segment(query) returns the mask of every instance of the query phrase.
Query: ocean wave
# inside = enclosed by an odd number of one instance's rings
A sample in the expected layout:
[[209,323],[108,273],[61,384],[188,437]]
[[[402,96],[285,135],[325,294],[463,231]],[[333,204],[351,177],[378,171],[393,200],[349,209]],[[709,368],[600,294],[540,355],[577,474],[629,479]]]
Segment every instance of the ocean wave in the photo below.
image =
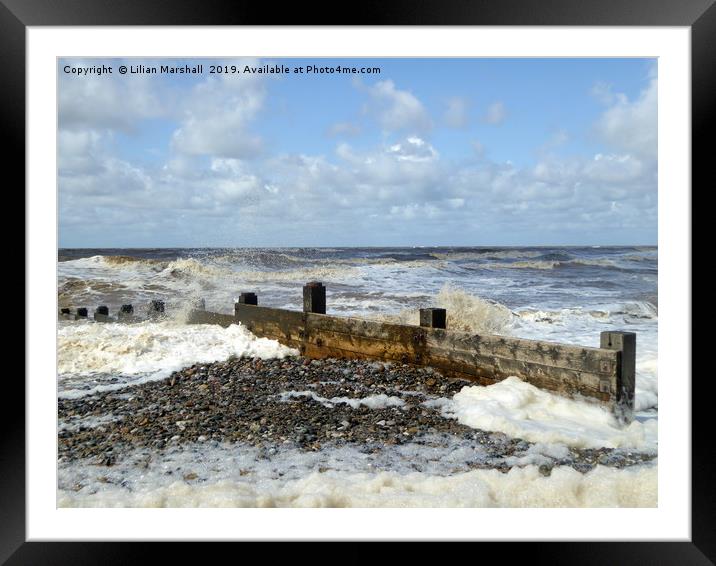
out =
[[544,270],[553,269],[561,264],[563,262],[555,261],[535,260],[533,261],[522,261],[506,263],[493,263],[485,264],[484,267],[495,269],[533,269]]
[[302,282],[307,282],[313,280],[342,282],[360,275],[360,269],[352,267],[337,267],[317,266],[315,267],[307,267],[294,270],[278,271],[242,271],[236,272],[236,276],[243,281],[252,282],[287,282],[291,281]]
[[160,266],[166,264],[163,261],[149,258],[141,258],[130,256],[118,255],[120,256],[94,256],[97,257],[101,257],[104,263],[111,266],[121,266],[131,264],[156,265]]
[[549,323],[562,322],[568,318],[596,319],[606,321],[611,320],[613,316],[622,316],[627,318],[644,319],[658,319],[658,307],[650,301],[634,301],[616,305],[605,305],[598,308],[586,308],[574,307],[558,309],[541,309],[530,307],[522,308],[513,314],[523,320],[534,322],[544,322]]
[[566,260],[546,259],[496,263],[477,264],[481,267],[493,269],[521,269],[550,270],[560,268],[568,268],[572,266],[590,266],[622,270],[624,268],[618,265],[615,261],[608,259],[590,259],[577,258]]
[[[435,296],[433,305],[438,307],[446,309],[447,319],[446,323],[448,329],[468,332],[478,334],[503,334],[508,333],[514,319],[514,315],[510,309],[498,302],[485,299],[446,283]],[[419,309],[405,309],[395,314],[382,315],[375,317],[380,320],[402,324],[419,325]]]
[[[159,379],[170,376],[171,372],[196,363],[205,363],[223,360],[231,356],[271,358],[298,354],[298,352],[266,338],[257,338],[241,325],[234,325],[224,328],[217,325],[187,325],[172,321],[158,322],[143,322],[138,324],[81,322],[60,325],[57,338],[59,396],[81,396],[101,390],[114,389],[138,382],[131,376],[138,376],[143,381]],[[89,387],[81,390],[73,389],[78,376],[90,376],[94,374],[112,374],[117,379],[113,384]]]
[[645,301],[635,301],[626,303],[615,308],[612,312],[612,314],[623,315],[634,318],[645,319],[658,319],[658,306],[652,302],[644,300]]
[[430,255],[437,259],[452,261],[462,261],[478,259],[506,259],[535,258],[540,256],[544,253],[541,251],[531,251],[509,250],[498,251],[482,250],[477,251],[453,252],[433,252]]
[[166,262],[161,260],[122,255],[109,255],[107,256],[101,255],[72,259],[62,262],[61,269],[78,268],[92,269],[101,268],[111,268],[120,269],[143,267],[151,267],[157,269],[161,269],[166,266]]
[[658,254],[654,252],[646,254],[645,253],[637,254],[628,254],[619,256],[620,261],[621,260],[633,262],[648,262],[646,261],[654,262],[658,262]]

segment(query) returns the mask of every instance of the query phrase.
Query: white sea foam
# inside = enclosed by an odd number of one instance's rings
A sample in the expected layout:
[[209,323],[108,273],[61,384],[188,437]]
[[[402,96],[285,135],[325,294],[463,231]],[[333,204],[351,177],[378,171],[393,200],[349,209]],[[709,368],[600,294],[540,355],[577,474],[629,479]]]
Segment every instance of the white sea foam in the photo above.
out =
[[528,260],[526,261],[520,261],[507,263],[507,262],[485,264],[485,266],[494,269],[531,269],[546,270],[553,269],[563,263],[559,261],[541,260]]
[[280,393],[280,400],[285,402],[295,398],[307,397],[328,407],[332,407],[337,404],[346,404],[355,409],[362,405],[366,406],[371,409],[376,409],[390,407],[401,407],[406,404],[401,398],[394,396],[390,396],[383,394],[374,395],[363,398],[336,397],[330,398],[322,397],[311,391],[289,391]]
[[[375,473],[354,473],[330,470],[325,472],[312,471],[297,479],[285,479],[248,473],[244,476],[208,481],[166,480],[146,483],[129,490],[121,485],[128,480],[103,485],[101,490],[83,489],[77,492],[67,489],[58,491],[58,507],[609,507],[655,507],[657,503],[657,467],[653,465],[622,469],[599,466],[589,473],[582,474],[569,467],[555,467],[547,478],[541,475],[536,464],[522,468],[514,467],[507,474],[494,470],[478,470],[447,476],[438,476],[416,472],[404,474],[386,471]],[[216,474],[211,470],[199,470],[200,478],[211,478]]]
[[[141,375],[141,381],[165,378],[174,371],[196,363],[204,363],[227,359],[231,356],[270,358],[297,355],[297,351],[286,347],[273,340],[258,338],[240,325],[232,325],[226,328],[215,325],[186,325],[171,321],[159,322],[145,322],[134,324],[112,323],[72,322],[60,324],[58,331],[58,368],[61,396],[78,396],[101,390],[115,389],[129,383],[138,383],[128,377]],[[120,377],[120,383],[75,390],[71,388],[79,375],[90,377],[95,374],[112,374]]]
[[515,377],[511,377],[493,385],[485,387],[477,386],[465,387],[450,400],[442,401],[442,412],[446,417],[455,418],[463,424],[485,430],[502,432],[512,437],[521,438],[533,442],[560,444],[581,448],[617,447],[630,448],[653,452],[657,449],[657,424],[655,419],[649,419],[644,422],[635,421],[625,427],[620,426],[612,413],[599,405],[565,398],[537,388]]

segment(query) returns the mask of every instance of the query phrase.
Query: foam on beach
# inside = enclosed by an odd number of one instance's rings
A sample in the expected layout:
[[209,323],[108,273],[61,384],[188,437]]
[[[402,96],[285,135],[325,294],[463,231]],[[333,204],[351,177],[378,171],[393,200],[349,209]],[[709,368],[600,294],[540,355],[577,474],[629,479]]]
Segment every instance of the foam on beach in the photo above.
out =
[[[391,456],[390,468],[374,465],[370,456],[350,447],[311,453],[288,450],[262,455],[253,447],[195,447],[173,452],[159,462],[139,453],[135,458],[140,464],[120,464],[109,469],[78,463],[60,466],[60,487],[57,504],[61,507],[655,507],[657,503],[657,465],[650,464],[621,469],[598,466],[585,475],[567,466],[554,467],[548,476],[543,475],[537,465],[514,467],[508,473],[484,469],[449,473],[449,467],[466,457],[459,448],[440,456],[433,448],[407,445]],[[442,460],[426,471],[410,470],[411,464],[431,452]],[[69,488],[79,481],[82,487],[76,490]]]
[[[296,350],[283,346],[276,341],[257,337],[240,325],[232,325],[226,328],[216,325],[186,325],[174,321],[148,322],[134,324],[114,323],[72,322],[60,324],[58,330],[58,378],[61,397],[74,397],[167,377],[174,371],[198,363],[206,363],[224,360],[231,356],[263,358],[278,358],[299,354]],[[92,383],[92,375],[114,375],[115,383]],[[85,387],[76,390],[73,385],[81,380],[85,381]]]
[[656,419],[648,419],[643,422],[635,421],[624,427],[619,424],[612,412],[597,404],[565,398],[537,388],[515,377],[511,377],[488,387],[475,386],[465,387],[451,399],[441,399],[426,402],[435,406],[440,406],[444,415],[474,428],[505,433],[511,437],[520,438],[533,442],[561,444],[577,448],[630,448],[651,452],[656,452],[658,439]]
[[399,397],[382,394],[373,395],[363,398],[336,397],[328,398],[322,397],[311,391],[289,391],[281,393],[280,400],[285,402],[296,398],[307,397],[329,408],[342,403],[349,405],[353,408],[357,408],[362,405],[372,409],[376,409],[390,407],[400,407],[405,406],[405,402]]

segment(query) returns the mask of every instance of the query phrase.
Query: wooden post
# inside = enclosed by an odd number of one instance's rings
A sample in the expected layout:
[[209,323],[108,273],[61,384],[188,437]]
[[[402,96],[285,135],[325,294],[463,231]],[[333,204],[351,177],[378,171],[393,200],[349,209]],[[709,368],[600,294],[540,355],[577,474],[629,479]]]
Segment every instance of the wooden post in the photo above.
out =
[[87,308],[81,307],[83,308],[77,308],[75,318],[75,320],[84,319],[88,318],[88,312]]
[[238,303],[242,304],[257,305],[258,303],[258,299],[256,294],[252,292],[241,292],[239,298]]
[[303,311],[309,313],[326,314],[326,287],[320,282],[314,281],[306,284],[303,288]]
[[165,305],[164,301],[158,300],[152,300],[149,309],[148,313],[150,317],[155,317],[164,315],[165,310]]
[[238,299],[235,303],[234,310],[234,317],[238,316],[238,305],[247,305],[258,306],[258,298],[256,293],[250,292],[241,292]]
[[420,308],[420,326],[422,327],[446,329],[446,309],[440,308]]
[[66,319],[64,320],[74,319],[74,315],[71,315],[70,308],[61,308],[60,311],[60,319]]
[[600,347],[605,349],[618,350],[619,354],[617,365],[616,388],[615,413],[620,422],[625,423],[631,422],[633,418],[635,382],[636,348],[636,333],[620,331],[605,331],[600,333]]
[[121,306],[117,316],[118,320],[129,320],[133,318],[134,309],[132,304],[126,304]]
[[94,312],[94,320],[98,322],[107,322],[110,320],[109,315],[109,310],[107,306],[101,305],[96,308]]

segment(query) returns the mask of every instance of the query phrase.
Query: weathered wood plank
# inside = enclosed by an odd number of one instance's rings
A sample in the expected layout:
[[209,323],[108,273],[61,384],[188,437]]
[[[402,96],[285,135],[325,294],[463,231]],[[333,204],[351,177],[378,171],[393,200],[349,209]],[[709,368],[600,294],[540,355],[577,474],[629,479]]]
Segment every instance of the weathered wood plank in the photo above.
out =
[[226,327],[236,323],[235,317],[231,315],[228,315],[201,310],[191,310],[186,321],[190,324],[218,324],[224,327]]
[[361,352],[380,359],[398,361],[404,363],[420,363],[424,348],[416,345],[411,342],[394,341],[351,334],[311,329],[309,328],[305,338],[306,342],[317,347],[330,347],[355,352]]
[[306,317],[307,332],[311,333],[322,331],[334,332],[403,343],[407,346],[411,343],[420,344],[425,342],[425,337],[428,329],[415,326],[395,324],[349,317],[338,317],[308,313]]
[[[393,341],[387,339],[313,329],[308,330],[306,340],[312,347],[311,352],[324,348],[345,352],[347,357],[355,357],[359,353],[371,358],[423,366],[428,365],[454,376],[492,383],[513,375],[517,376],[539,387],[571,395],[580,394],[608,402],[617,391],[616,376],[606,374],[595,374],[583,369],[568,369],[545,364],[486,355],[460,350],[448,350],[412,340]],[[612,357],[616,361],[616,352],[611,352]]]
[[303,342],[304,315],[300,312],[236,303],[234,322],[240,322],[250,331],[259,336],[277,340],[282,343],[291,347],[299,347]]
[[616,358],[611,351],[599,348],[547,342],[509,337],[486,335],[475,335],[459,331],[450,331],[439,329],[429,329],[426,344],[448,350],[460,350],[473,352],[484,355],[529,362],[533,362],[565,368],[581,369],[594,373],[614,374],[616,370]]
[[[442,352],[433,350],[428,352],[423,364],[449,371],[454,367],[457,371],[473,376],[482,380],[490,380],[494,383],[511,376],[515,376],[537,387],[569,396],[581,395],[597,399],[604,402],[608,402],[614,399],[616,394],[615,385],[616,378],[603,379],[599,376],[585,372],[570,369],[558,368],[530,362],[524,362],[476,355],[473,363],[453,357]],[[600,389],[604,384],[605,390]]]
[[407,345],[411,339],[417,343],[422,341],[429,347],[477,352],[485,355],[555,366],[570,369],[581,369],[594,373],[613,374],[616,370],[616,359],[612,352],[604,349],[489,335],[475,335],[463,332],[388,323],[347,317],[341,318],[323,315],[308,315],[307,322],[310,331],[324,330],[400,342]]

